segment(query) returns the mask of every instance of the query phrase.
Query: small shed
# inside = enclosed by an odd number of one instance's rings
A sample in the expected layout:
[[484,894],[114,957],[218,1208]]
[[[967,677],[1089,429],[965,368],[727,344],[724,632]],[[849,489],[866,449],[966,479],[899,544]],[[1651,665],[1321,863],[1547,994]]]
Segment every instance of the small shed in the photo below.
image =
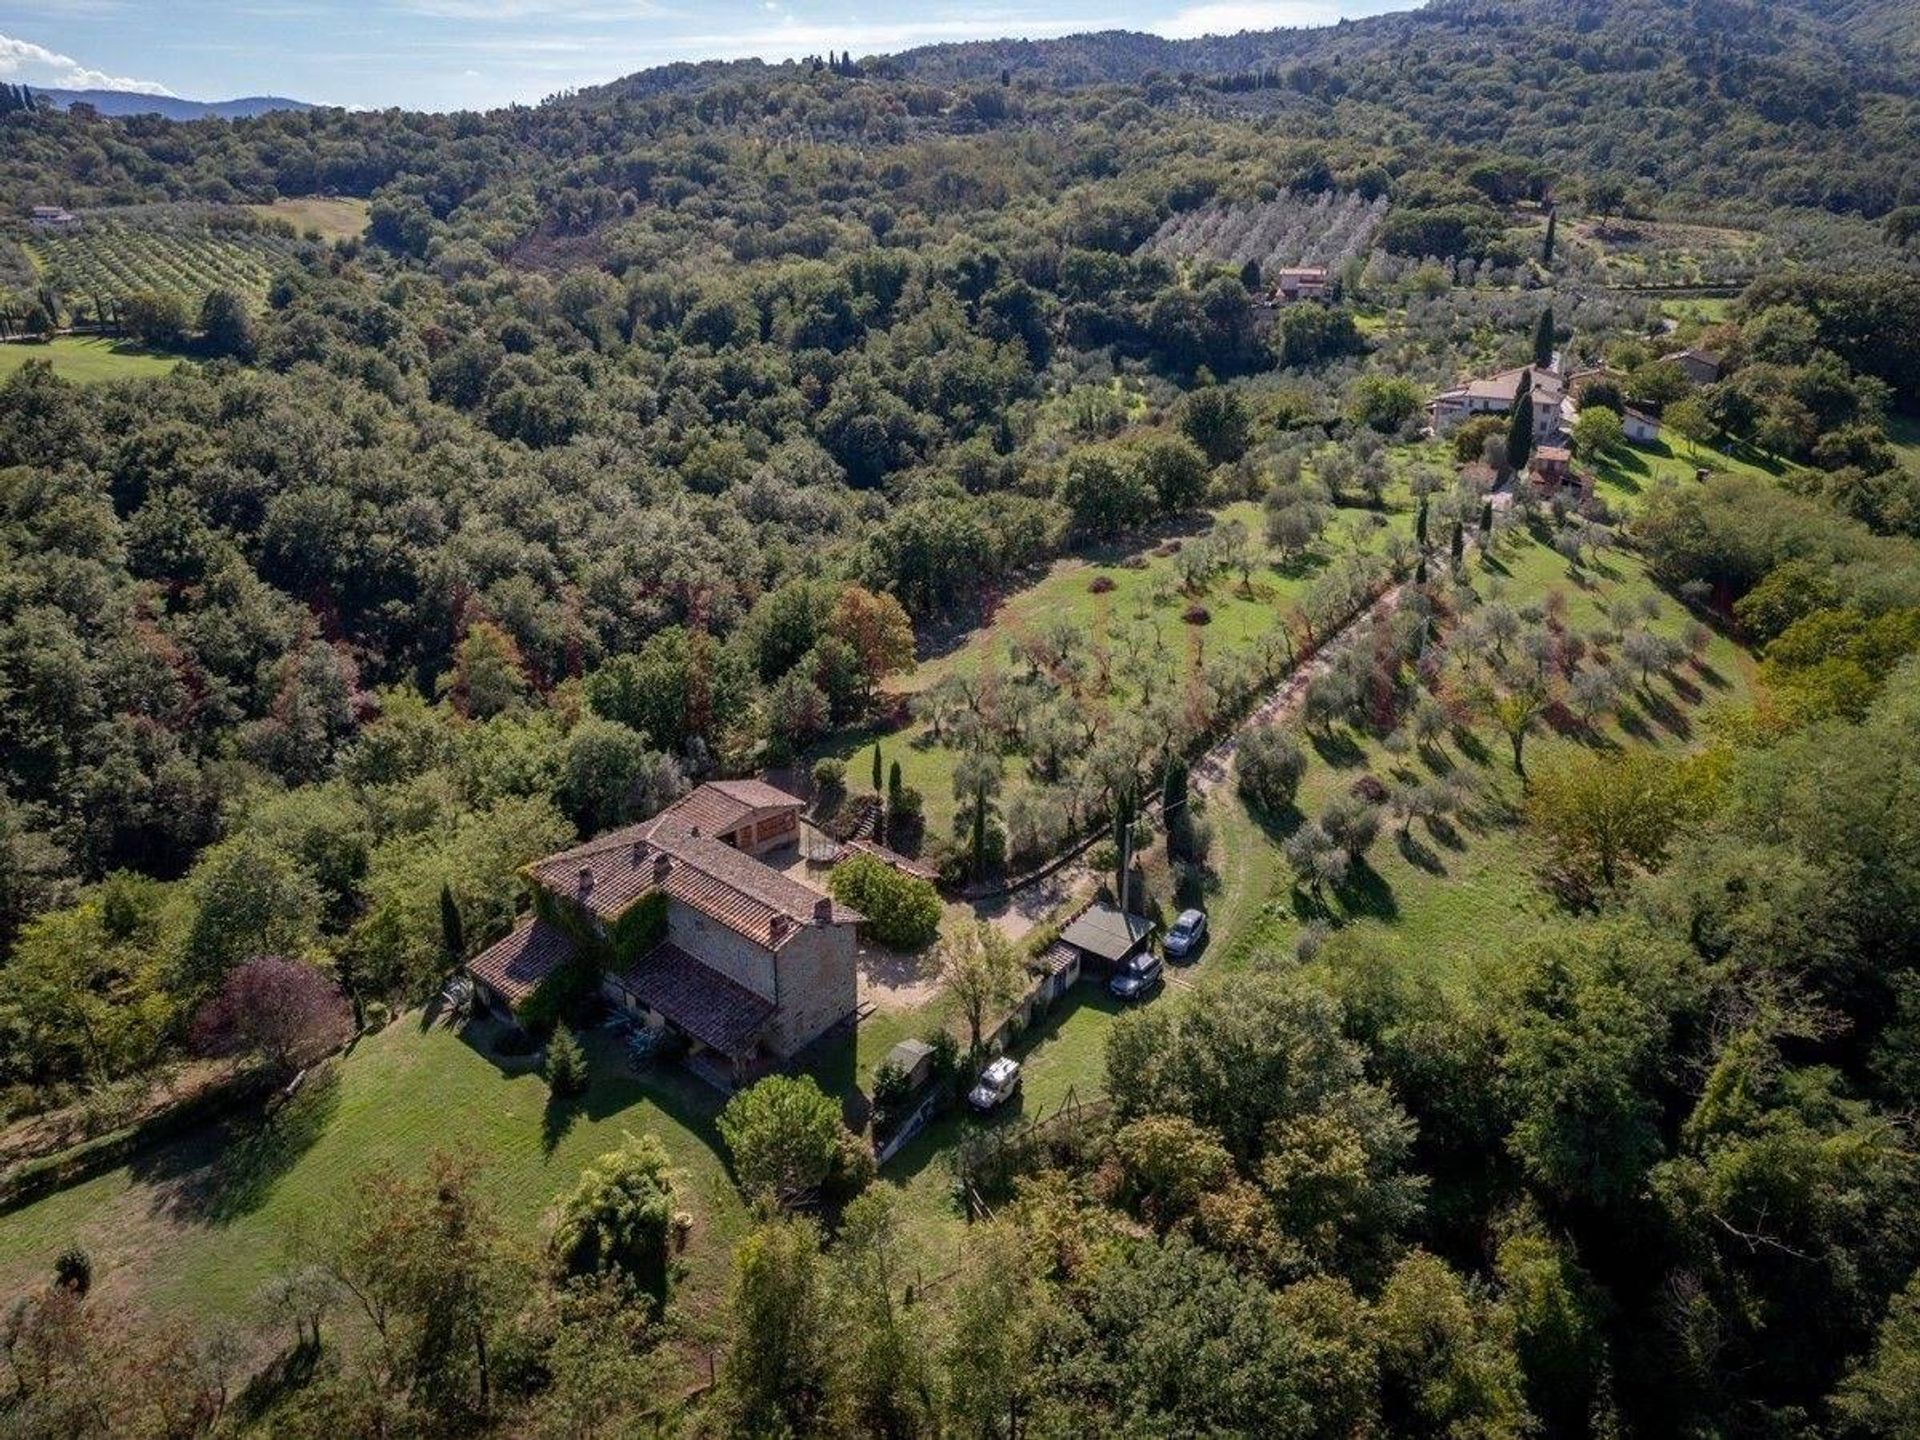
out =
[[1623,431],[1626,439],[1634,444],[1652,444],[1660,438],[1660,424],[1657,419],[1641,411],[1629,408],[1622,412]]
[[1108,904],[1097,902],[1090,905],[1062,930],[1058,941],[1079,953],[1083,967],[1103,973],[1114,971],[1147,946],[1154,928],[1151,921]]
[[1531,467],[1535,485],[1543,489],[1553,489],[1565,484],[1571,479],[1571,451],[1563,446],[1541,446],[1534,452]]
[[893,1066],[906,1076],[910,1089],[917,1090],[929,1080],[935,1051],[932,1045],[920,1039],[905,1039],[896,1044],[888,1053],[882,1064]]
[[1061,939],[1057,939],[1028,963],[1028,969],[1036,978],[1036,997],[1043,1005],[1051,1003],[1069,990],[1080,978],[1083,952]]

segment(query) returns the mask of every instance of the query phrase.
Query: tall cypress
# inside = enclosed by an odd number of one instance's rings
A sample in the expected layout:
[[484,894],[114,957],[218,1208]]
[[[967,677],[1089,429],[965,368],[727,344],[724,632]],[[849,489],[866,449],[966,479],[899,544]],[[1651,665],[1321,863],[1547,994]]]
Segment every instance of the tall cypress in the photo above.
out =
[[1517,472],[1525,470],[1532,452],[1534,437],[1534,422],[1532,392],[1532,377],[1530,369],[1523,372],[1509,421],[1508,438],[1509,465]]
[[1554,311],[1549,305],[1542,312],[1538,319],[1534,335],[1533,348],[1534,365],[1541,367],[1550,367],[1553,357],[1555,330]]
[[1541,253],[1541,264],[1549,266],[1553,263],[1556,241],[1557,211],[1550,208]]
[[464,957],[465,944],[463,920],[449,883],[443,883],[439,898],[444,947],[451,962],[457,965]]
[[883,786],[883,764],[880,744],[876,742],[873,748],[872,754],[871,777],[873,790],[876,795],[881,793]]
[[1428,543],[1429,521],[1429,504],[1428,497],[1423,495],[1420,499],[1416,522],[1416,540],[1423,553]]

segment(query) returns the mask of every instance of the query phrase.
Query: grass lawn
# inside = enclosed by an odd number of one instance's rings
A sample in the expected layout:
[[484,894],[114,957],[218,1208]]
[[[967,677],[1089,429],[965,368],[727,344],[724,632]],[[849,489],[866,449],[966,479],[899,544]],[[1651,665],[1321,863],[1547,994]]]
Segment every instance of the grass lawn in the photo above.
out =
[[[1059,560],[1038,580],[996,604],[988,621],[923,661],[895,689],[914,695],[952,674],[1014,673],[1010,647],[1025,630],[1064,621],[1089,636],[1095,653],[1104,650],[1123,626],[1141,616],[1150,621],[1164,647],[1189,674],[1207,657],[1245,653],[1305,596],[1316,575],[1349,548],[1379,552],[1393,533],[1412,534],[1412,503],[1404,492],[1380,511],[1346,507],[1335,512],[1324,541],[1300,563],[1280,567],[1266,549],[1264,511],[1252,501],[1229,505],[1200,524],[1140,550],[1104,549]],[[808,760],[830,755],[847,761],[851,788],[869,784],[871,748],[878,738],[886,763],[900,762],[904,784],[919,790],[925,799],[928,837],[948,834],[955,810],[951,779],[959,754],[934,740],[927,725],[917,720],[887,735],[866,729],[844,732],[815,747]],[[1191,539],[1228,520],[1245,524],[1260,558],[1245,589],[1237,572],[1216,575],[1204,596],[1177,593],[1176,561],[1169,541]],[[1020,759],[1010,756],[1002,805],[1024,781]],[[1209,611],[1206,625],[1186,624],[1182,613],[1196,600]],[[1093,702],[1109,706],[1126,701],[1118,692]],[[1112,589],[1095,594],[1095,581],[1110,582]]]
[[1597,493],[1617,512],[1631,513],[1646,490],[1661,480],[1691,483],[1700,468],[1775,480],[1794,467],[1745,446],[1731,452],[1702,445],[1697,450],[1675,436],[1671,442],[1665,436],[1649,445],[1631,445],[1598,461],[1582,460],[1581,464],[1595,471]]
[[1735,301],[1729,298],[1713,297],[1697,297],[1693,298],[1663,300],[1661,308],[1664,314],[1681,323],[1695,322],[1705,325],[1719,324],[1729,318]]
[[50,360],[57,375],[77,383],[97,383],[116,380],[146,378],[166,374],[181,362],[179,357],[147,351],[130,342],[97,337],[62,336],[43,343],[0,343],[0,381],[11,375],[31,360]]
[[[1344,727],[1314,742],[1296,813],[1273,823],[1255,816],[1228,789],[1215,790],[1207,810],[1215,830],[1212,887],[1207,903],[1213,919],[1219,972],[1243,968],[1261,954],[1290,954],[1300,931],[1312,920],[1367,927],[1446,986],[1468,989],[1478,982],[1486,963],[1552,912],[1552,903],[1535,882],[1542,855],[1520,823],[1524,792],[1505,740],[1483,724],[1477,734],[1460,734],[1426,754],[1391,755],[1377,738]],[[1425,779],[1459,767],[1473,772],[1480,794],[1470,813],[1434,826],[1419,821],[1404,842],[1390,821],[1354,882],[1322,904],[1296,888],[1278,848],[1292,829],[1363,775]],[[1655,675],[1645,693],[1590,737],[1559,736],[1544,727],[1527,745],[1527,764],[1536,770],[1557,752],[1581,745],[1689,747],[1702,741],[1701,716],[1715,705],[1746,699],[1752,659],[1728,638],[1715,634],[1698,667],[1682,665],[1671,681]],[[1495,549],[1495,568],[1472,562],[1474,584],[1480,594],[1521,608],[1556,591],[1566,600],[1568,626],[1587,633],[1602,627],[1607,605],[1658,593],[1637,558],[1617,551],[1580,574],[1548,546],[1518,534]],[[1661,616],[1648,627],[1676,639],[1689,618],[1678,603],[1663,597]]]
[[280,199],[262,207],[267,213],[291,221],[303,234],[316,230],[325,241],[356,238],[364,234],[368,219],[369,205],[367,201],[355,198],[310,196]]
[[359,1043],[331,1079],[298,1095],[269,1126],[239,1122],[199,1131],[136,1157],[133,1162],[29,1205],[0,1219],[0,1302],[45,1279],[59,1250],[76,1241],[90,1250],[104,1292],[165,1316],[206,1322],[253,1319],[259,1286],[286,1263],[286,1247],[296,1232],[323,1227],[351,1197],[354,1174],[384,1162],[415,1173],[436,1149],[479,1158],[482,1184],[510,1233],[532,1248],[544,1242],[546,1211],[590,1159],[619,1146],[625,1133],[659,1136],[678,1168],[676,1203],[697,1219],[683,1295],[697,1326],[723,1292],[731,1246],[745,1227],[744,1209],[723,1168],[713,1122],[722,1097],[672,1065],[632,1076],[617,1045],[601,1031],[583,1037],[591,1057],[591,1089],[572,1106],[551,1111],[544,1081],[521,1060],[512,1074],[445,1027],[422,1031],[414,1014]]

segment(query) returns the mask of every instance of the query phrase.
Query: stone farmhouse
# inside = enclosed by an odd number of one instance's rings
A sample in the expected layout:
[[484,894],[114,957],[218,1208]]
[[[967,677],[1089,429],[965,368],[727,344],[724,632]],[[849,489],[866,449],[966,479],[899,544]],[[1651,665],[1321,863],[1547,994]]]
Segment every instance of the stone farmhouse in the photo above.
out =
[[1329,285],[1329,273],[1324,267],[1290,267],[1279,270],[1275,279],[1273,294],[1274,302],[1283,304],[1301,300],[1319,300],[1325,298]]
[[1698,385],[1710,385],[1719,380],[1721,365],[1719,357],[1711,353],[1694,348],[1688,348],[1660,356],[1661,362],[1676,365],[1691,383]]
[[704,783],[656,816],[532,863],[523,872],[533,895],[533,907],[511,933],[473,958],[466,967],[487,1005],[517,1019],[533,1014],[556,989],[596,986],[606,999],[646,1024],[682,1037],[699,1069],[726,1083],[745,1083],[854,1016],[857,1005],[857,927],[864,917],[766,861],[797,846],[803,801],[759,780]]
[[1429,405],[1430,421],[1435,434],[1443,434],[1479,415],[1506,415],[1512,411],[1523,377],[1531,373],[1535,442],[1549,442],[1570,430],[1576,411],[1564,377],[1550,367],[1522,367],[1472,381],[1439,394]]

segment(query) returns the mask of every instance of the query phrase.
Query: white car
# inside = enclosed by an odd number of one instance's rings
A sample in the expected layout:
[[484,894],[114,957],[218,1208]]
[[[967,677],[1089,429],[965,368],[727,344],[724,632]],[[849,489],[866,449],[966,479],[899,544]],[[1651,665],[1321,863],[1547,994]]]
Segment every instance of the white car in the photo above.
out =
[[1203,910],[1189,909],[1179,915],[1165,937],[1163,948],[1166,958],[1178,960],[1190,958],[1204,945],[1207,935],[1207,918]]
[[995,1059],[985,1067],[978,1082],[968,1094],[968,1102],[976,1111],[987,1113],[996,1109],[1018,1093],[1022,1081],[1019,1063],[1010,1057],[1002,1056]]

